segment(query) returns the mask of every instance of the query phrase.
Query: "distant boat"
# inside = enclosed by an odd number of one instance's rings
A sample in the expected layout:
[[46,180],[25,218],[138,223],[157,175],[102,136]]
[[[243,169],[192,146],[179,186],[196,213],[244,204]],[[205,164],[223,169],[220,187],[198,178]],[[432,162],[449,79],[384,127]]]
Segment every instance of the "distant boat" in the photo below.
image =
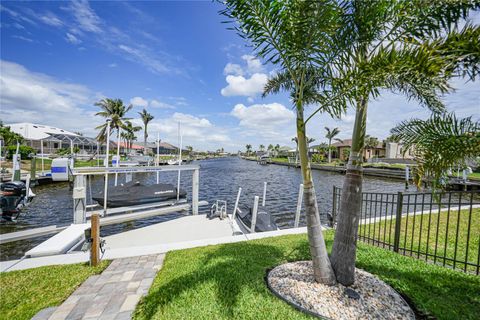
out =
[[[149,156],[137,155],[130,155],[129,157],[128,155],[128,160],[134,163],[138,163],[140,165],[151,165],[149,164],[153,163],[153,158]],[[119,163],[122,164],[122,161]]]
[[[177,199],[177,188],[170,184],[162,184],[144,185],[137,181],[134,181],[109,188],[107,192],[107,207],[112,208],[139,205],[154,203]],[[100,192],[91,198],[103,206],[104,204],[104,193]],[[180,189],[179,196],[181,199],[186,198],[186,191]]]
[[171,159],[167,161],[168,165],[179,165],[177,164],[182,163],[184,162],[183,160],[175,159]]

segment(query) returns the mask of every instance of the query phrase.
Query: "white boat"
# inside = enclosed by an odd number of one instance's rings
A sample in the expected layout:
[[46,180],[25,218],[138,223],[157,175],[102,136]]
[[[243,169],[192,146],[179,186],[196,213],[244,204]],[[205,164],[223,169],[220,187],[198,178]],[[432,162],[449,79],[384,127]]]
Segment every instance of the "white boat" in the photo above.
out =
[[175,159],[171,159],[167,161],[168,165],[177,165],[183,163],[183,160]]

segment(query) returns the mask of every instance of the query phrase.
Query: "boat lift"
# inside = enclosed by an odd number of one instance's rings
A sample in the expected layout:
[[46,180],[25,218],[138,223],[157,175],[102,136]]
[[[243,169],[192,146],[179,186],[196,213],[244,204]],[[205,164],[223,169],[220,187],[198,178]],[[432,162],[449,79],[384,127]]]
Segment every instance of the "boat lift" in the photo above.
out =
[[[86,219],[101,216],[98,226],[117,224],[149,217],[192,210],[192,215],[198,215],[198,207],[209,204],[205,201],[199,201],[199,165],[184,165],[182,166],[155,166],[133,167],[86,167],[73,169],[72,174],[74,178],[73,199],[74,203],[73,210],[73,224],[67,227],[55,227],[34,229],[29,232],[16,235],[12,234],[5,242],[14,241],[57,232],[59,233],[25,253],[25,257],[39,257],[66,253],[78,247],[85,239],[85,231],[91,228],[90,222]],[[186,200],[161,202],[142,205],[100,210],[87,210],[91,206],[87,206],[87,177],[97,175],[117,175],[137,173],[155,173],[169,171],[192,171],[192,201],[190,205]]]

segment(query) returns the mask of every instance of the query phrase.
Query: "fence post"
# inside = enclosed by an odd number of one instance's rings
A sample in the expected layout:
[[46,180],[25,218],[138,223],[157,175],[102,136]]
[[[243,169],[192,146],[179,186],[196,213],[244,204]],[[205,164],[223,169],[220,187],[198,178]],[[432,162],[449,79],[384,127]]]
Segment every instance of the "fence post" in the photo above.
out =
[[403,206],[403,194],[402,192],[398,192],[397,197],[397,201],[395,225],[394,242],[394,251],[397,252],[399,251],[400,236],[401,228],[402,208]]
[[92,214],[91,219],[91,238],[92,236],[91,251],[90,262],[91,266],[96,266],[99,264],[100,260],[100,219],[98,214]]

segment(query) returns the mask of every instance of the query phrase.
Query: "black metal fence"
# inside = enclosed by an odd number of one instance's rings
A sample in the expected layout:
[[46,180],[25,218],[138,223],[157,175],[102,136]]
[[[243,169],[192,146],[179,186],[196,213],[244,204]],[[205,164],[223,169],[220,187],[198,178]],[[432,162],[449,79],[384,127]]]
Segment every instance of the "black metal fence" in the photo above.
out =
[[[434,194],[430,192],[412,193],[408,192],[388,193],[364,192],[362,196],[362,206],[358,234],[358,239],[371,244],[392,250],[398,253],[478,275],[480,271],[480,191],[455,191],[453,192],[438,192]],[[332,215],[333,221],[337,220],[338,213],[340,206],[341,188],[334,187],[333,194]]]

